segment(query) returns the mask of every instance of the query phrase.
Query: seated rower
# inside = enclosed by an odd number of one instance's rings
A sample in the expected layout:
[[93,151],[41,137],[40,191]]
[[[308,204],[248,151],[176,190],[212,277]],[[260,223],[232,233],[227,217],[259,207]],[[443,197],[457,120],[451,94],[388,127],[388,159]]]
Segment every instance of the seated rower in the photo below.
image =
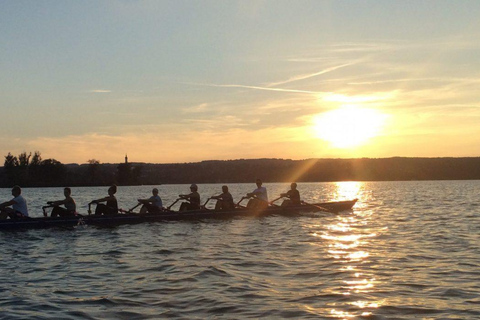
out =
[[140,211],[140,214],[153,213],[159,213],[164,210],[163,209],[163,204],[161,199],[159,195],[158,194],[159,192],[157,188],[153,188],[152,191],[152,195],[150,198],[146,199],[138,199],[139,203],[143,204],[143,205]]
[[14,198],[11,200],[0,204],[0,219],[6,219],[8,216],[12,219],[23,219],[28,218],[28,211],[27,204],[21,193],[22,192],[20,187],[16,185],[12,188],[11,193]]
[[[68,186],[64,188],[64,193],[65,199],[61,200],[53,201],[49,201],[46,203],[54,207],[51,214],[51,217],[66,217],[75,216],[76,214],[76,204],[74,200],[71,196],[71,190]],[[64,208],[59,206],[64,204]]]
[[286,197],[289,198],[289,199],[282,202],[281,206],[289,206],[300,205],[301,203],[299,190],[298,192],[297,188],[297,184],[295,183],[291,183],[291,188],[288,192],[284,193],[281,194],[282,197]]
[[[95,212],[95,215],[108,215],[117,214],[118,212],[118,203],[115,194],[117,191],[117,185],[113,185],[109,187],[108,192],[108,196],[95,200],[94,199],[91,203],[97,204]],[[100,203],[102,202],[106,202],[106,204]]]
[[262,186],[262,180],[260,179],[256,179],[256,183],[257,187],[255,190],[250,193],[247,193],[247,197],[251,198],[247,204],[247,208],[256,209],[262,209],[267,207],[268,205],[268,197],[267,190],[266,188]]
[[198,192],[198,188],[196,184],[192,184],[190,187],[191,193],[189,194],[183,195],[179,195],[180,198],[189,201],[187,202],[182,202],[179,211],[196,210],[200,209],[200,196]]
[[235,205],[232,196],[228,190],[228,186],[224,185],[223,187],[222,185],[222,194],[218,196],[213,196],[210,198],[218,200],[217,201],[215,206],[215,210],[230,210],[235,208]]

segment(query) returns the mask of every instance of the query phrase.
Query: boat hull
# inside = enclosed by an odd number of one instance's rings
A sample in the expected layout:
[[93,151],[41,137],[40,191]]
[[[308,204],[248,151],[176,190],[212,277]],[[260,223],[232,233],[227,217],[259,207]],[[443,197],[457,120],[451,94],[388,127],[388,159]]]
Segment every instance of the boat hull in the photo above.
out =
[[113,215],[103,215],[99,216],[93,215],[81,215],[65,218],[59,217],[53,218],[49,217],[31,218],[23,220],[0,220],[0,230],[38,229],[53,228],[72,228],[81,225],[89,225],[101,227],[112,227],[125,224],[135,224],[149,222],[176,221],[181,221],[211,219],[227,219],[235,217],[259,217],[272,215],[295,216],[302,212],[323,211],[335,213],[352,209],[358,199],[354,200],[322,203],[308,204],[288,207],[274,206],[269,207],[262,210],[255,210],[244,208],[238,208],[226,211],[206,210],[208,209],[182,212],[174,211],[169,211],[158,214],[148,214],[142,215],[134,213],[130,213]]

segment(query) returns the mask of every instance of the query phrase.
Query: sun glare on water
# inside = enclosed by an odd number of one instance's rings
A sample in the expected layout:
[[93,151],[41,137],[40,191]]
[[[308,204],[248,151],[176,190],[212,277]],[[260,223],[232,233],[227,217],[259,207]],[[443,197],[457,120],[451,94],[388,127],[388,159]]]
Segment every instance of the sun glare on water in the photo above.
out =
[[340,148],[349,148],[359,146],[365,144],[371,139],[379,135],[386,119],[386,115],[372,109],[361,108],[354,106],[344,106],[344,107],[314,116],[313,123],[316,136],[321,139],[329,142],[333,147]]

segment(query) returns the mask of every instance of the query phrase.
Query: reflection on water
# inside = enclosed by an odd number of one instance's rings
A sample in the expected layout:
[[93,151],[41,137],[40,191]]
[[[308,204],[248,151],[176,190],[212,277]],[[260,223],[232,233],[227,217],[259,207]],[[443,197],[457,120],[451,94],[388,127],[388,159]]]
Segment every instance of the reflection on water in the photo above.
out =
[[362,182],[357,182],[351,181],[349,182],[339,182],[335,183],[336,190],[334,192],[334,198],[338,199],[339,200],[348,200],[356,198],[360,198],[361,194],[360,192],[364,185],[364,183]]
[[[164,318],[187,319],[424,319],[480,319],[479,259],[480,225],[479,201],[480,181],[430,181],[426,182],[384,182],[298,183],[302,198],[309,203],[359,198],[353,211],[338,214],[314,213],[292,217],[238,218],[217,221],[173,222],[144,224],[105,229],[86,226],[68,230],[33,230],[22,232],[0,232],[0,269],[5,271],[0,276],[0,318],[11,319],[152,319]],[[33,215],[38,214],[46,200],[56,199],[62,193],[62,188],[25,188]],[[135,204],[135,200],[151,193],[151,186],[120,187],[118,195],[121,208],[128,208]],[[87,202],[103,195],[107,188],[75,188],[73,193],[83,213]],[[161,185],[160,190],[165,203],[172,203],[190,185]],[[231,184],[230,188],[236,200],[256,186],[250,184]],[[266,184],[271,198],[289,189],[289,183]],[[221,184],[200,185],[203,197],[219,193]],[[0,190],[0,198],[10,199],[10,190]]]
[[[316,231],[310,233],[312,236],[324,239],[323,244],[326,249],[326,253],[332,260],[338,270],[339,278],[339,287],[334,287],[330,289],[332,293],[340,294],[344,296],[354,297],[368,295],[375,287],[382,285],[376,280],[375,276],[363,271],[363,265],[368,264],[370,255],[367,249],[370,247],[369,240],[377,236],[377,233],[370,230],[364,217],[359,216],[353,212],[349,215],[339,215],[328,221],[328,223],[320,225],[315,225]],[[339,304],[335,304],[330,310],[330,316],[335,318],[346,319],[362,316],[368,316],[372,314],[372,309],[380,308],[382,301],[375,301],[357,300],[353,299],[354,300],[346,302],[344,308]],[[362,202],[364,185],[362,182],[338,182],[334,184],[334,188],[331,195],[334,200],[342,200],[358,198],[360,203]]]

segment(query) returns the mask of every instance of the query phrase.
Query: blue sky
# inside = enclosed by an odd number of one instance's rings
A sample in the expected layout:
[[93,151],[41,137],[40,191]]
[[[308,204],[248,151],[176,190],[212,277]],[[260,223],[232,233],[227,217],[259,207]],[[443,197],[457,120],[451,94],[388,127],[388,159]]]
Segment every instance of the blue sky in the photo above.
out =
[[[65,163],[83,163],[92,158],[105,162],[121,162],[126,152],[132,161],[157,162],[183,162],[204,160],[272,157],[300,159],[315,157],[329,158],[411,156],[480,156],[480,95],[477,88],[480,81],[480,1],[116,1],[31,1],[13,0],[0,2],[0,51],[0,105],[3,123],[0,127],[0,151],[4,154],[39,150],[44,158],[54,158]],[[327,132],[348,141],[364,135],[368,127],[377,129],[360,143],[340,147]],[[317,120],[340,109],[355,110],[353,118],[329,116],[331,127]]]

